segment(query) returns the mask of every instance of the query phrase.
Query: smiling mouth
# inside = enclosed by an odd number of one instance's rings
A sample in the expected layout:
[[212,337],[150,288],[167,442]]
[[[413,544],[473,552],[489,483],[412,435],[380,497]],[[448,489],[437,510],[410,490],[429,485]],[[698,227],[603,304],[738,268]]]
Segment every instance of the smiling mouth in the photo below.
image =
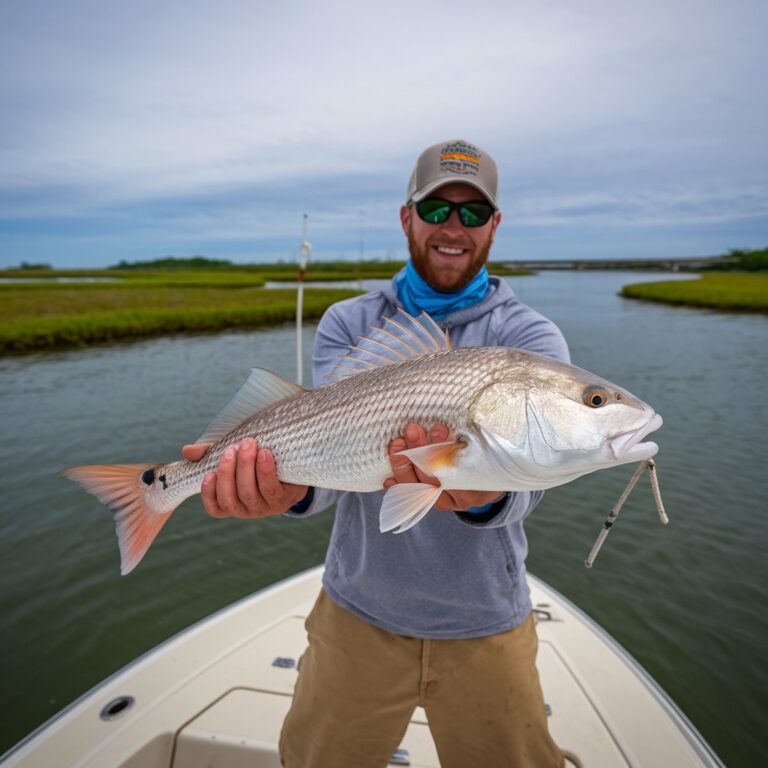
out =
[[467,250],[467,249],[442,245],[436,245],[432,247],[441,255],[454,256],[458,256],[464,254]]
[[647,435],[661,427],[663,423],[662,417],[655,413],[644,426],[636,430],[631,430],[614,436],[610,441],[610,447],[616,459],[631,460],[641,460],[650,458],[658,452],[658,445],[651,441],[645,443],[641,442]]

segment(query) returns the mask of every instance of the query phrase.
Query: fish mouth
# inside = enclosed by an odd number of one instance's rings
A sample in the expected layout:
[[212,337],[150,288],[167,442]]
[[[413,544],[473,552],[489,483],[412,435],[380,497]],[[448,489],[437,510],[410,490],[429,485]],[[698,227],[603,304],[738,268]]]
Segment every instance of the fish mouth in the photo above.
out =
[[645,425],[637,429],[621,433],[610,439],[610,446],[615,458],[624,461],[644,460],[653,457],[658,451],[658,445],[651,441],[641,442],[647,435],[661,427],[663,423],[662,417],[655,413]]

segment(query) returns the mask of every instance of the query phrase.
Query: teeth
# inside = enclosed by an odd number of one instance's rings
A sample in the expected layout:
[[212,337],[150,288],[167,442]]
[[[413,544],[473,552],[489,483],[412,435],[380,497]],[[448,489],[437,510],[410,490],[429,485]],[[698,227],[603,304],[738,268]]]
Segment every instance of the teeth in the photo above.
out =
[[462,253],[464,249],[458,248],[452,248],[444,246],[438,246],[437,249],[439,252],[444,253],[450,255],[458,255]]

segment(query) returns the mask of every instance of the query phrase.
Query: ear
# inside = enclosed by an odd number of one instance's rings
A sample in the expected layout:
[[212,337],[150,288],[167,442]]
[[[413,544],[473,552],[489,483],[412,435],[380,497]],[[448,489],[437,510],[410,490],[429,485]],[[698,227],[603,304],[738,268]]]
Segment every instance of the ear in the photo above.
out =
[[491,220],[492,226],[490,236],[490,243],[492,244],[494,240],[496,230],[500,223],[502,218],[501,211],[495,211]]
[[408,205],[403,205],[400,210],[400,216],[401,224],[404,234],[408,237],[410,229],[411,213],[411,209]]

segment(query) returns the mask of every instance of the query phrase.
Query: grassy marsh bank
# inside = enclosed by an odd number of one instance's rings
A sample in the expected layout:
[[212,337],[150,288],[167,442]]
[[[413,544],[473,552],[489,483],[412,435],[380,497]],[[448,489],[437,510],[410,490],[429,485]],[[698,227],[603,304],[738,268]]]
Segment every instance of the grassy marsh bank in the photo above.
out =
[[[188,332],[210,332],[233,328],[253,328],[292,320],[295,316],[296,290],[268,290],[261,287],[261,281],[233,281],[224,273],[211,280],[201,273],[196,273],[191,281],[185,274],[177,283],[168,274],[153,280],[138,277],[119,282],[89,283],[4,284],[0,286],[0,355],[87,345],[125,339]],[[357,293],[352,291],[306,289],[304,301],[304,316],[308,319],[317,319],[329,305]]]
[[621,293],[624,297],[675,305],[736,311],[768,312],[768,273],[724,272],[706,272],[699,279],[655,282],[651,283],[631,284],[623,287]]
[[[47,265],[23,265],[0,273],[0,355],[4,355],[184,332],[211,332],[231,328],[251,328],[292,320],[295,316],[295,289],[265,290],[266,281],[295,282],[298,276],[298,265],[289,263],[238,265],[198,257],[190,259],[165,258],[152,262],[124,263],[105,269],[54,269]],[[357,281],[363,279],[390,279],[405,263],[394,261],[337,262],[311,263],[305,277],[307,281]],[[317,288],[306,290],[303,313],[307,319],[317,319],[329,305],[358,292]],[[491,270],[498,274],[530,274],[495,264]]]
[[[104,269],[54,269],[45,265],[33,268],[9,268],[0,272],[0,277],[32,283],[48,280],[74,279],[132,283],[141,281],[160,282],[178,284],[182,282],[220,284],[262,284],[267,281],[297,281],[298,264],[285,262],[241,265],[203,261],[203,265],[192,265],[193,260],[159,260],[131,265],[123,263],[117,266]],[[362,279],[391,279],[406,263],[402,261],[349,261],[311,262],[307,267],[305,279],[309,281],[352,281]],[[501,262],[491,262],[488,266],[491,273],[504,276],[512,276],[533,274],[532,270],[510,267]],[[169,266],[169,262],[178,261],[177,266]]]

